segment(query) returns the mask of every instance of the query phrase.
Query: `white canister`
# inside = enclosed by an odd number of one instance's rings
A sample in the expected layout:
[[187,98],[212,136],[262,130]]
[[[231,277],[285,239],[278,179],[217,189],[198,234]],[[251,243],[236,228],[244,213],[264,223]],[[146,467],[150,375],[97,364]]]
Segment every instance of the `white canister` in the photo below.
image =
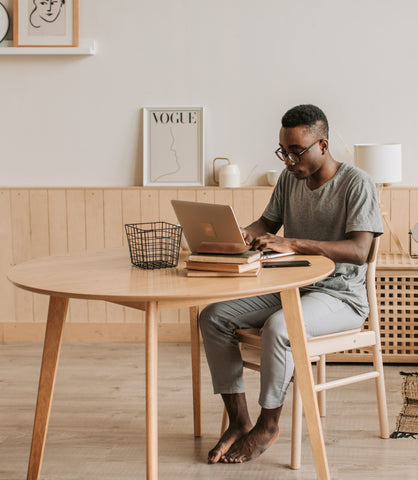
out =
[[[236,188],[240,187],[240,171],[238,166],[231,163],[229,159],[224,157],[218,157],[213,160],[213,181],[217,184],[222,188]],[[222,166],[219,170],[219,181],[217,181],[215,173],[215,164],[217,160],[228,161],[227,165]]]
[[268,170],[266,173],[268,185],[275,186],[280,175],[280,172],[277,170]]

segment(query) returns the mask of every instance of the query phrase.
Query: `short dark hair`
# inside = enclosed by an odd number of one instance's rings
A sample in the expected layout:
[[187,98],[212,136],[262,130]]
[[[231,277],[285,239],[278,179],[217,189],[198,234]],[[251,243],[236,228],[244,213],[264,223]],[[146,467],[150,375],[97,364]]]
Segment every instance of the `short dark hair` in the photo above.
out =
[[317,132],[321,138],[328,139],[329,128],[327,119],[323,111],[319,108],[310,104],[304,104],[293,107],[285,113],[282,118],[282,126],[285,128],[291,128],[299,126],[307,126],[309,130]]

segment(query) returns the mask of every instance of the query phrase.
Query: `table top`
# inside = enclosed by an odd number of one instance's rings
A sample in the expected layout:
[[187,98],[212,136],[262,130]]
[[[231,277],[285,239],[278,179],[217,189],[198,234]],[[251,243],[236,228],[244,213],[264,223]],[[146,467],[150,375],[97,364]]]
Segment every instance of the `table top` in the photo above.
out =
[[275,268],[263,269],[257,277],[186,277],[184,266],[185,254],[181,254],[178,267],[153,270],[145,270],[131,265],[128,247],[94,252],[85,252],[78,254],[48,257],[32,260],[13,267],[8,274],[9,280],[18,287],[37,293],[64,297],[102,300],[124,304],[154,301],[163,302],[173,302],[178,306],[184,306],[205,303],[216,297],[217,301],[275,292],[287,289],[309,285],[326,277],[334,270],[334,264],[330,259],[320,256],[302,256],[313,264],[308,267]]

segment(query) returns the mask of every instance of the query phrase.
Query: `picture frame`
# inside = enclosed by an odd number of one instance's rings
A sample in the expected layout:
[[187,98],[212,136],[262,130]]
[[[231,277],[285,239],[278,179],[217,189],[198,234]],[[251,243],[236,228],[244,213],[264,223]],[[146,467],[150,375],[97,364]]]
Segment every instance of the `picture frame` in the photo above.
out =
[[8,33],[10,24],[10,19],[9,14],[5,6],[0,0],[0,43],[5,39]]
[[180,107],[143,107],[142,125],[143,129],[143,186],[204,186],[204,107],[182,106]]
[[13,0],[13,46],[18,47],[75,47],[79,46],[79,0]]

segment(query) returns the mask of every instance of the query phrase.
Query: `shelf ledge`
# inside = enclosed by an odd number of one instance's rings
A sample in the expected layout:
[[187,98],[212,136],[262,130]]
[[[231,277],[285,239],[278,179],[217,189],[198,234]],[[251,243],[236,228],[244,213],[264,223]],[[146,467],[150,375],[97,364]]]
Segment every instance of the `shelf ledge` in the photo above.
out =
[[13,43],[10,41],[3,41],[0,45],[0,55],[96,55],[96,42],[93,40],[82,40],[79,47],[59,47],[61,46],[53,47],[12,47]]

